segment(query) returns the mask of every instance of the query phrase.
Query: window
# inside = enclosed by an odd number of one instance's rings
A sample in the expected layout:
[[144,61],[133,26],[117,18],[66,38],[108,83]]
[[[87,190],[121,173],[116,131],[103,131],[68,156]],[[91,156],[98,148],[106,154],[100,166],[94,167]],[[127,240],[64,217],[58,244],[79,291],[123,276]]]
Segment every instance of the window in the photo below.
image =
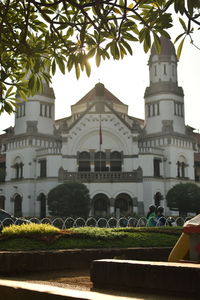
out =
[[157,103],[157,115],[161,114],[160,113],[160,110],[159,103]]
[[24,103],[20,104],[20,105],[16,112],[16,118],[19,118],[25,116],[25,103]]
[[121,153],[117,151],[113,151],[112,153],[111,151],[110,158],[110,170],[113,171],[122,171],[122,157]]
[[163,74],[166,75],[167,75],[166,68],[166,64],[164,64],[163,68],[164,66],[163,70]]
[[78,156],[78,171],[82,171],[89,172],[90,170],[90,153],[86,151],[82,151],[84,152],[80,152]]
[[147,113],[148,117],[151,117],[156,116],[160,114],[160,110],[159,103],[153,103],[151,104],[147,104]]
[[175,76],[175,67],[176,66],[172,65],[172,76]]
[[47,117],[47,105],[44,105],[44,116]]
[[0,182],[5,182],[6,171],[6,167],[5,162],[1,162],[0,165]]
[[155,116],[155,104],[152,104],[152,115]]
[[14,199],[14,216],[17,217],[21,217],[22,215],[22,197],[18,194],[17,194]]
[[131,198],[128,194],[122,193],[117,196],[115,202],[115,212],[121,216],[125,216],[130,214],[133,210],[133,203]]
[[40,201],[40,218],[42,219],[46,217],[46,196],[42,193],[38,196],[38,200]]
[[40,116],[47,117],[47,118],[51,118],[52,116],[52,105],[48,104],[42,104],[41,102],[40,107]]
[[99,194],[95,195],[93,199],[94,215],[100,217],[106,217],[107,215],[107,210],[109,206],[109,201],[108,197],[104,194]]
[[151,115],[151,111],[150,108],[152,107],[148,104],[147,106],[148,110],[148,117],[152,116]]
[[185,178],[186,176],[186,168],[187,166],[185,158],[186,157],[180,156],[178,161],[177,162],[177,177],[180,178]]
[[106,154],[104,152],[100,151],[99,151],[95,153],[95,157],[94,157],[95,159],[94,164],[95,168],[95,172],[108,171],[108,169],[106,167]]
[[17,157],[14,162],[14,163],[13,167],[15,171],[14,178],[17,179],[22,179],[23,177],[23,169],[24,163],[23,165],[22,161],[20,157]]
[[40,104],[40,116],[43,116],[43,104]]
[[184,108],[183,103],[174,102],[174,115],[176,115],[182,117],[184,116]]
[[154,75],[157,76],[157,66],[154,66]]
[[3,209],[4,211],[5,207],[5,197],[4,196],[0,196],[0,209]]
[[161,176],[160,173],[160,167],[161,159],[157,158],[154,158],[154,162],[153,160],[154,166],[154,176],[156,177],[160,177]]
[[40,167],[40,176],[41,178],[45,178],[47,175],[47,164],[46,159],[41,160],[39,161]]

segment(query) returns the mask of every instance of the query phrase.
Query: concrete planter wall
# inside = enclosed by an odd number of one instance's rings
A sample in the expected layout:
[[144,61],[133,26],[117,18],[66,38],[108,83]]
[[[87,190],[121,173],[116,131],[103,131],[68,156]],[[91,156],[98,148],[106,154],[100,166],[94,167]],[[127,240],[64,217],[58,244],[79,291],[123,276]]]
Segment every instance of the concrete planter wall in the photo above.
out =
[[169,254],[172,249],[167,247],[165,248],[137,248],[115,249],[78,249],[46,251],[29,251],[7,252],[9,251],[0,252],[0,274],[22,273],[23,272],[40,271],[74,269],[89,268],[93,260],[104,259],[111,259],[115,258],[124,259],[156,261],[166,261]]

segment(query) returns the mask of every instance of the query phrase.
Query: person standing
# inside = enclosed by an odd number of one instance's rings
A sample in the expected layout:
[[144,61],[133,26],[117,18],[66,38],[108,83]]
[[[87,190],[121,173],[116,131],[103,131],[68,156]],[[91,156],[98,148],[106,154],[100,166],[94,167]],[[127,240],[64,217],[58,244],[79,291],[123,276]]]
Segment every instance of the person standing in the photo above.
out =
[[147,214],[147,222],[146,226],[151,227],[156,226],[156,209],[155,205],[150,205],[149,208],[149,212]]
[[161,206],[159,206],[156,211],[157,216],[156,221],[157,225],[156,223],[156,226],[164,226],[166,222],[166,219],[163,213],[164,213],[164,208]]

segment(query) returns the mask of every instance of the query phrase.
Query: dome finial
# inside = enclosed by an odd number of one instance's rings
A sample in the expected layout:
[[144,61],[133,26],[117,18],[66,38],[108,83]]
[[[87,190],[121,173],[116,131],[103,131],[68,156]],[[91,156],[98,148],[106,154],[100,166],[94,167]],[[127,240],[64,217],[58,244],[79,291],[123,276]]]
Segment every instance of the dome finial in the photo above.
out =
[[95,92],[96,96],[104,96],[104,88],[105,88],[103,84],[99,82],[95,85]]

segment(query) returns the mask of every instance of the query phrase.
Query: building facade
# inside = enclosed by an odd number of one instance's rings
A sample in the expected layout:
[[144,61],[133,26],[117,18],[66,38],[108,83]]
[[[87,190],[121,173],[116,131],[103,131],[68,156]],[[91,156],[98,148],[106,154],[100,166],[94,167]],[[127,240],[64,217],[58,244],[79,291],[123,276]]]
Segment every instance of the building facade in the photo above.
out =
[[43,93],[30,98],[28,102],[22,102],[15,116],[15,126],[6,130],[5,134],[1,136],[1,146],[0,167],[6,171],[2,178],[0,188],[0,206],[15,215],[46,217],[48,213],[47,195],[50,190],[61,183],[76,181],[84,183],[90,191],[91,203],[90,215],[100,217],[141,215],[145,215],[149,206],[153,203],[164,206],[166,214],[172,214],[166,206],[166,193],[174,185],[181,182],[194,182],[200,173],[195,173],[194,153],[196,152],[196,140],[190,127],[185,126],[184,99],[183,89],[178,86],[177,71],[177,60],[173,44],[165,38],[161,38],[162,44],[162,51],[158,55],[153,46],[149,60],[149,67],[150,81],[144,95],[145,113],[145,119],[141,120],[128,115],[128,106],[122,102],[100,83],[99,83],[71,108],[71,116],[56,121],[54,116],[55,106],[55,99],[53,89],[44,84]]

